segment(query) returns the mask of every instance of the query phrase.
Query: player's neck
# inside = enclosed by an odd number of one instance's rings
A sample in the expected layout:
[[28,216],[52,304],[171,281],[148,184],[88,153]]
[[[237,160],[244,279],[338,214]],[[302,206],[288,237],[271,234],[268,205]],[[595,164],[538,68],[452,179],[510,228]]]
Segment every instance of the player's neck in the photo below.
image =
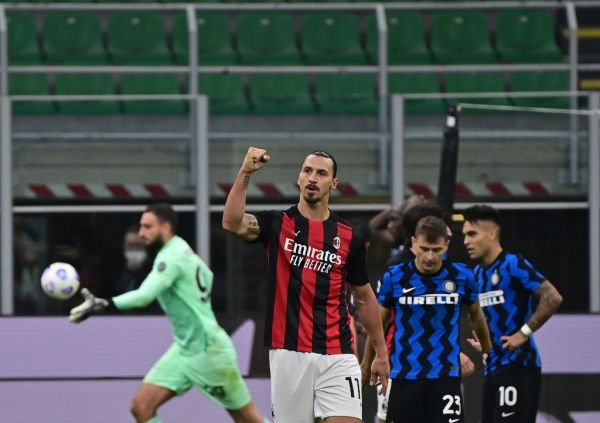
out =
[[309,204],[301,198],[298,204],[298,209],[301,215],[307,219],[319,221],[323,221],[329,218],[330,212],[326,202],[320,201],[314,204]]
[[165,245],[176,235],[174,234],[165,234],[163,237],[163,245]]
[[503,251],[502,247],[498,244],[493,246],[482,259],[482,264],[486,267],[490,266],[498,257],[502,252]]

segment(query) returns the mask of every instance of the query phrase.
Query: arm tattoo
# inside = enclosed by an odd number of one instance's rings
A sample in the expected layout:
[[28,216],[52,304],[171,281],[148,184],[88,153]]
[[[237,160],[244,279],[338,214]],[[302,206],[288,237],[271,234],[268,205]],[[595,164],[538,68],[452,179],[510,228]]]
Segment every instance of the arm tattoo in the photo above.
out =
[[527,323],[530,328],[534,331],[538,330],[557,310],[562,301],[562,297],[553,285],[548,281],[544,281],[535,292],[535,296],[539,298],[539,302],[535,311]]
[[243,184],[245,191],[248,187],[250,179],[250,175],[248,174],[244,176],[244,182]]
[[251,215],[249,219],[249,225],[247,230],[248,234],[253,235],[258,235],[260,232],[260,228],[257,220],[255,216]]

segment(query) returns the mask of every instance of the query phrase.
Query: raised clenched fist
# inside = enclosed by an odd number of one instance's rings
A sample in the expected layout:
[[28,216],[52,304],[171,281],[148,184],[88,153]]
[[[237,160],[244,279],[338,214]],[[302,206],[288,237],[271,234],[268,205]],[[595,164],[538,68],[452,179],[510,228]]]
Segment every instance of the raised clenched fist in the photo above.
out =
[[242,170],[250,173],[254,172],[264,167],[266,163],[270,160],[270,156],[268,154],[266,149],[263,149],[254,147],[250,147],[245,157],[244,161],[242,165]]

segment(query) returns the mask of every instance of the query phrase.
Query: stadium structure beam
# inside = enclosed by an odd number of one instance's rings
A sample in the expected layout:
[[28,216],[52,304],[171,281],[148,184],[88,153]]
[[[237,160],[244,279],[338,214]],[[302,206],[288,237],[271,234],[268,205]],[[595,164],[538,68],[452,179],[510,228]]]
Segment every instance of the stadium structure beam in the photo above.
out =
[[589,118],[589,175],[588,192],[589,214],[589,280],[590,286],[589,301],[590,312],[600,312],[600,93],[592,92],[589,98],[589,109],[597,113],[592,113]]
[[[564,4],[567,18],[569,34],[569,76],[570,90],[572,93],[577,91],[578,87],[578,23],[575,8],[572,2],[568,2]],[[578,135],[579,119],[577,115],[571,113],[570,120],[569,167],[569,182],[574,185],[580,182],[579,167],[579,142]],[[578,107],[578,97],[572,94],[570,98],[570,109],[575,111]]]
[[194,8],[192,5],[188,5],[186,9],[186,14],[188,30],[189,62],[189,94],[195,96],[198,94],[198,67],[197,26],[196,13]]
[[392,205],[399,204],[403,201],[404,197],[405,182],[404,165],[404,98],[400,95],[392,95],[391,102],[391,169],[390,196]]
[[0,291],[1,295],[0,306],[0,313],[3,315],[10,315],[14,313],[13,290],[13,214],[12,181],[12,154],[11,131],[11,102],[9,96],[1,96],[0,99],[0,238],[1,242],[0,251]]
[[388,32],[385,9],[382,4],[377,4],[375,9],[378,31],[378,55],[379,59],[378,63],[379,67],[378,82],[379,116],[379,184],[382,186],[390,185],[388,169],[389,163],[389,129],[388,88]]
[[209,151],[208,126],[209,126],[208,115],[208,100],[207,96],[202,95],[197,97],[192,101],[196,104],[194,108],[196,115],[191,118],[195,121],[194,130],[195,157],[192,159],[195,164],[195,176],[196,216],[196,249],[199,255],[206,263],[210,265],[210,200]]
[[0,96],[8,95],[8,84],[7,80],[8,66],[7,39],[8,30],[7,27],[7,21],[4,6],[0,4]]

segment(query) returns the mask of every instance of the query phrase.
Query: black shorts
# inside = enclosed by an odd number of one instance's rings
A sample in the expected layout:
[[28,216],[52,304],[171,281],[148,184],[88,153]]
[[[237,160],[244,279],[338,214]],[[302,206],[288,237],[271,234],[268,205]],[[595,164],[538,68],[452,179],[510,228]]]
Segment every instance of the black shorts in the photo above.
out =
[[386,423],[464,423],[463,403],[461,389],[461,382],[459,378],[442,378],[438,379],[408,380],[404,379],[393,379],[389,398]]
[[540,393],[541,369],[537,368],[529,368],[513,364],[498,368],[494,373],[486,375],[484,383],[484,395],[482,411],[482,423],[535,423]]

